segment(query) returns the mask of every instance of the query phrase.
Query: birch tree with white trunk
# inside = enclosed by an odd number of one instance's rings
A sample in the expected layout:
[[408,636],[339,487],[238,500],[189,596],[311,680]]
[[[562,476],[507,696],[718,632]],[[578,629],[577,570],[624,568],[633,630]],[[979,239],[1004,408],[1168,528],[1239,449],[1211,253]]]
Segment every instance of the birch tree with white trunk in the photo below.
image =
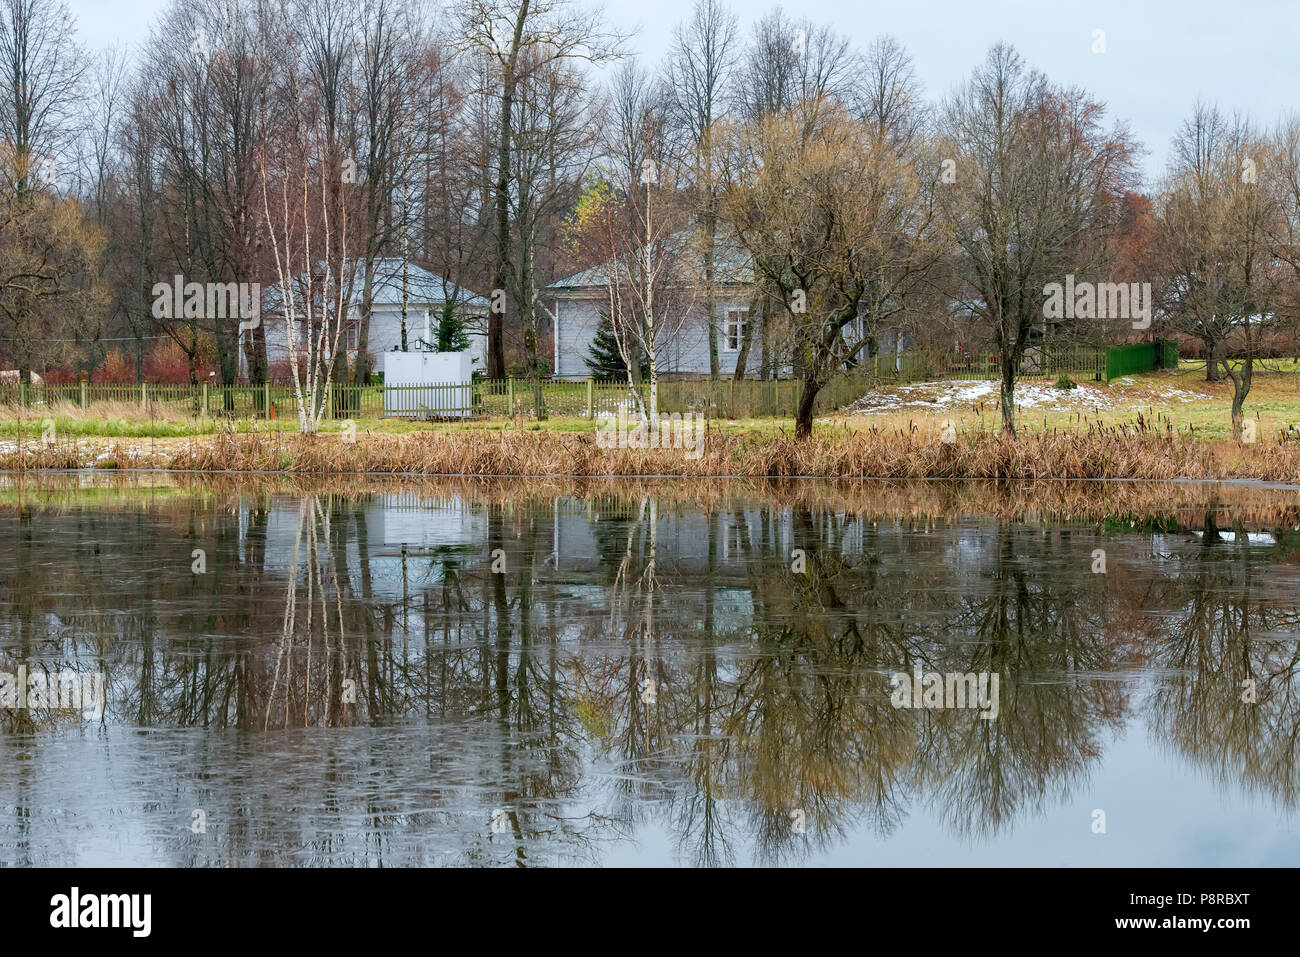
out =
[[294,28],[292,6],[267,12],[262,37],[279,79],[268,136],[259,157],[262,223],[277,279],[278,301],[272,305],[284,323],[300,433],[317,434],[325,417],[338,353],[348,318],[354,264],[349,262],[349,197],[345,188],[347,161],[339,135],[323,118],[320,91],[313,88],[311,71],[305,69]]

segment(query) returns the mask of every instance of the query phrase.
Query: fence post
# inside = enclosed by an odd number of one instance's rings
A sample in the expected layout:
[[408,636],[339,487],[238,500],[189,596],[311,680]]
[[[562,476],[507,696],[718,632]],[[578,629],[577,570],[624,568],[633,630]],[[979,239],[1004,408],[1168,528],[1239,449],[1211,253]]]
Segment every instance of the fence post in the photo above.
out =
[[148,398],[147,393],[147,382],[143,381],[141,382],[140,397],[140,407],[143,409],[147,407]]
[[202,405],[201,408],[201,417],[207,418],[209,411],[208,388],[207,382],[203,382],[201,386]]
[[80,405],[84,410],[87,406],[87,382],[84,378],[80,380]]
[[20,379],[19,384],[20,408],[27,408],[27,384]]
[[594,418],[594,378],[588,375],[587,380],[586,394],[587,398],[586,404],[587,408],[587,416],[590,420]]
[[270,392],[270,387],[269,380],[263,382],[264,416],[268,421],[271,417]]
[[515,412],[514,387],[514,380],[513,375],[508,375],[508,388],[507,392],[508,398],[508,415],[513,419]]

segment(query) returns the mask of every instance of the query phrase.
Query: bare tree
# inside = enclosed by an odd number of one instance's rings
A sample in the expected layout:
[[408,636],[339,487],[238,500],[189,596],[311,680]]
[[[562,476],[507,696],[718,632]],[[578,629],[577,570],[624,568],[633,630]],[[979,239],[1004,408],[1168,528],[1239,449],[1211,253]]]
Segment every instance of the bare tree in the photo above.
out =
[[946,105],[941,121],[941,158],[950,179],[939,192],[947,226],[956,245],[955,273],[962,286],[954,293],[979,334],[986,335],[999,360],[1002,425],[1007,434],[1015,431],[1014,386],[1027,346],[1044,328],[1044,287],[1077,269],[1098,266],[1107,250],[1102,239],[1117,226],[1121,197],[1135,181],[1134,148],[1124,127],[1103,128],[1104,107],[1076,89],[1057,89],[1042,74],[1028,69],[1013,48],[999,43]]
[[76,44],[68,27],[72,17],[62,0],[1,0],[0,11],[0,87],[0,135],[11,147],[18,191],[32,189],[36,163],[57,163],[69,148],[78,123],[83,82],[90,60]]
[[[516,165],[516,101],[521,85],[532,75],[556,65],[603,62],[617,55],[622,38],[606,29],[599,12],[583,8],[567,0],[462,0],[458,16],[463,32],[462,48],[473,50],[488,61],[491,68],[482,74],[486,84],[482,91],[495,97],[498,105],[495,137],[497,146],[493,181],[496,218],[496,253],[495,288],[505,293],[512,289],[522,289],[517,247],[512,241],[511,172]],[[503,315],[494,308],[488,320],[488,377],[496,380],[505,376]],[[515,239],[526,245],[528,237],[520,233]],[[515,302],[522,318],[525,304]]]
[[556,62],[542,69],[530,70],[516,100],[515,141],[511,218],[515,225],[515,285],[507,289],[511,300],[519,305],[527,376],[534,381],[534,408],[539,419],[546,419],[541,379],[546,370],[540,350],[540,315],[547,309],[537,295],[538,275],[544,267],[540,260],[552,250],[560,221],[573,207],[594,154],[597,140],[590,119],[593,113],[581,76],[568,64]]
[[[195,282],[252,283],[260,276],[264,253],[256,234],[260,203],[257,164],[273,80],[261,42],[257,0],[180,0],[157,22],[150,41],[155,54],[139,71],[141,109],[132,114],[150,129],[138,138],[156,150],[159,208],[153,232],[154,263],[164,280],[179,272]],[[223,384],[237,382],[243,364],[254,384],[265,381],[268,371],[264,326],[242,327],[236,317],[219,314],[165,319],[167,332],[186,350],[211,336]],[[233,408],[233,396],[227,392],[227,408]]]
[[862,80],[865,70],[862,57],[855,52],[849,39],[825,25],[819,25],[808,19],[792,19],[779,6],[755,24],[752,36],[733,79],[733,96],[743,120],[753,120],[767,114],[797,110],[806,125],[815,124],[823,107],[835,108],[864,100]]
[[905,308],[910,296],[920,287],[942,252],[935,207],[936,170],[919,166],[898,152],[874,126],[823,106],[819,121],[809,129],[802,111],[796,110],[758,120],[737,129],[732,149],[735,159],[726,202],[727,219],[765,279],[780,294],[804,382],[796,416],[795,435],[810,437],[816,399],[823,386],[866,347],[866,326],[885,320]]
[[[468,70],[473,68],[473,59],[435,41],[426,48],[422,65],[424,75],[418,121],[421,145],[419,246],[422,257],[433,265],[442,281],[443,310],[438,319],[440,329],[460,309],[476,263],[484,257],[490,237],[490,198],[483,195],[481,171],[489,166],[491,152],[488,138],[477,134],[474,104],[466,92],[473,86]],[[472,332],[485,334],[487,330],[475,327]]]
[[[658,428],[658,389],[666,347],[691,319],[705,267],[696,245],[688,240],[684,231],[694,208],[682,186],[687,181],[668,146],[667,118],[652,80],[632,61],[617,73],[611,86],[610,109],[611,122],[599,180],[584,193],[576,208],[570,233],[581,257],[596,262],[604,293],[602,308],[627,375],[633,399],[652,431]],[[646,356],[649,373],[648,402],[639,388],[641,357]],[[712,330],[712,322],[705,316],[705,328]]]
[[685,140],[683,147],[687,158],[684,164],[690,175],[689,185],[696,198],[696,220],[704,268],[703,282],[711,379],[720,377],[717,313],[717,285],[718,179],[714,161],[715,125],[723,118],[736,56],[737,18],[717,0],[696,0],[690,17],[675,29],[666,85],[672,104],[671,118]]
[[[742,121],[752,122],[776,115],[798,115],[806,132],[818,123],[824,110],[841,108],[864,101],[861,78],[865,73],[861,57],[853,50],[849,40],[826,26],[787,17],[779,6],[757,22],[732,78],[733,109]],[[753,269],[755,294],[750,313],[759,320],[746,323],[736,360],[735,378],[744,377],[756,327],[761,340],[760,377],[774,377],[780,369],[791,364],[798,368],[801,357],[789,351],[793,330],[783,325],[784,310],[779,289],[772,288],[765,278],[769,270]]]
[[122,293],[126,286],[119,280],[123,269],[130,269],[129,226],[122,216],[129,207],[123,194],[123,155],[118,137],[128,106],[129,60],[123,47],[112,47],[94,59],[85,84],[87,91],[83,110],[82,133],[77,144],[75,170],[76,185],[70,190],[83,204],[87,216],[93,219],[104,240],[104,254],[97,265],[96,281],[104,291],[103,309],[79,311],[69,316],[66,332],[76,340],[74,361],[87,375],[105,355],[104,345],[114,328],[123,327],[128,303]]
[[341,138],[332,123],[319,82],[320,73],[309,68],[287,7],[267,14],[261,30],[268,57],[278,76],[278,94],[265,118],[267,128],[276,131],[260,143],[258,168],[263,227],[269,241],[277,280],[274,307],[284,325],[301,432],[314,435],[328,409],[328,399],[346,326],[355,269],[349,258],[349,198],[343,186],[345,169]]
[[[357,178],[365,197],[361,306],[358,325],[357,376],[363,383],[370,380],[369,338],[376,259],[398,242],[404,263],[409,257],[409,239],[414,223],[419,141],[418,112],[426,76],[421,66],[432,41],[418,8],[404,0],[379,0],[363,11],[355,38],[361,50],[357,63],[359,91],[357,121],[359,133]],[[409,346],[406,309],[402,310],[400,336],[403,350]]]
[[1162,312],[1170,316],[1178,330],[1201,339],[1205,345],[1207,382],[1220,380],[1220,354],[1232,323],[1222,308],[1224,297],[1221,250],[1215,246],[1225,240],[1224,223],[1218,220],[1224,210],[1217,204],[1226,175],[1233,175],[1223,168],[1230,154],[1237,152],[1239,133],[1216,108],[1198,101],[1172,141],[1171,165],[1163,192],[1158,222],[1156,264],[1161,280]]
[[77,292],[86,290],[95,277],[100,241],[96,229],[80,222],[80,206],[57,195],[63,162],[72,155],[76,140],[83,83],[88,61],[75,43],[67,26],[72,19],[65,5],[55,0],[2,0],[0,8],[0,166],[3,193],[0,204],[0,328],[22,382],[30,384],[33,363],[48,354],[56,306]]
[[876,127],[877,134],[901,150],[907,150],[922,133],[929,117],[912,59],[898,40],[887,34],[873,41],[863,58],[863,70],[859,82],[860,116]]
[[1207,378],[1216,379],[1221,368],[1234,385],[1231,419],[1234,436],[1241,437],[1244,403],[1249,393],[1264,337],[1280,323],[1277,312],[1286,244],[1276,241],[1287,232],[1283,193],[1271,173],[1278,168],[1269,158],[1269,147],[1244,118],[1226,119],[1215,107],[1199,102],[1175,138],[1171,167],[1157,201],[1156,260],[1160,275],[1162,309],[1175,329],[1206,342]]

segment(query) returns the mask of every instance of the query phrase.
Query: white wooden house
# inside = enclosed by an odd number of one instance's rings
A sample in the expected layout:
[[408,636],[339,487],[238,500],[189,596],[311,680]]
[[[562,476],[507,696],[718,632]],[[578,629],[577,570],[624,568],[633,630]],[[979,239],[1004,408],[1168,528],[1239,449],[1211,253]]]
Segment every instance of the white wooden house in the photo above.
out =
[[[403,304],[405,299],[408,351],[436,351],[438,321],[446,302],[451,302],[464,320],[475,370],[483,370],[486,364],[486,320],[490,305],[487,299],[457,285],[444,277],[408,262],[404,271],[401,258],[382,258],[374,262],[368,350],[374,360],[374,368],[381,368],[380,353],[401,349],[401,324]],[[263,290],[262,320],[265,325],[268,361],[273,365],[289,358],[287,326],[280,309],[279,285]],[[362,263],[358,263],[353,278],[344,335],[350,363],[355,362],[358,347],[363,285]],[[244,352],[241,348],[239,361],[244,362]]]
[[[751,312],[754,289],[752,268],[746,256],[724,243],[720,244],[716,265],[716,311],[710,323],[704,291],[699,286],[677,297],[688,304],[688,314],[677,333],[659,343],[659,374],[682,377],[707,376],[710,372],[709,335],[717,338],[720,365],[725,375],[733,375],[748,324],[758,320]],[[541,295],[550,303],[554,321],[554,374],[556,378],[582,379],[591,374],[587,361],[608,297],[609,266],[598,265],[547,286]],[[757,375],[761,362],[760,331],[755,327],[746,364],[747,375]],[[677,317],[669,317],[668,326],[677,327]]]

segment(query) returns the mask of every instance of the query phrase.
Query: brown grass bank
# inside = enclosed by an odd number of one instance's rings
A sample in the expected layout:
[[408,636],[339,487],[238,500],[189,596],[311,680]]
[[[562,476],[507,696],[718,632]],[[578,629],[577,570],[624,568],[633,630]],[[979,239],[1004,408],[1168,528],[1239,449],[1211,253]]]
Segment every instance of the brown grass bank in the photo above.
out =
[[1269,438],[1250,444],[1122,427],[1090,428],[1085,431],[1023,434],[1013,438],[990,432],[958,434],[955,442],[943,442],[937,431],[917,427],[886,432],[826,430],[803,442],[786,435],[750,436],[711,433],[698,458],[681,451],[602,448],[592,434],[501,430],[433,431],[406,435],[362,434],[351,442],[336,434],[308,437],[285,434],[228,434],[168,440],[88,439],[50,446],[0,447],[0,469],[157,468],[204,472],[253,471],[324,475],[368,472],[396,475],[490,475],[556,477],[640,476],[711,477],[943,478],[1004,480],[1081,479],[1139,479],[1143,480],[1244,478],[1300,484],[1300,443]]

